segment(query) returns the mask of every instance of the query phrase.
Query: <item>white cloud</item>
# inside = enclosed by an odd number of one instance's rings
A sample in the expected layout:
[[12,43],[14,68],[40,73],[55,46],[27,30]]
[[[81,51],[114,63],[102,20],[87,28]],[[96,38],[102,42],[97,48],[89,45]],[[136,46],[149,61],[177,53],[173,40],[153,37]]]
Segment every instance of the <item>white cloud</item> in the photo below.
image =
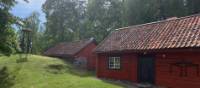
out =
[[16,5],[20,5],[24,7],[24,8],[31,9],[38,9],[39,8],[40,9],[42,5],[46,0],[28,0],[29,2],[28,3],[23,0],[15,0],[19,3]]
[[36,11],[40,13],[41,15],[40,16],[42,17],[40,17],[43,22],[45,20],[45,16],[43,12],[42,11],[42,3],[43,5],[46,0],[27,0],[30,2],[28,3],[23,0],[15,0],[18,2],[12,10],[11,12],[15,15],[23,18],[28,16],[34,11]]
[[[43,3],[47,0],[28,0],[30,4],[33,3]],[[18,2],[22,4],[22,3],[26,4],[28,3],[23,0],[15,0]]]

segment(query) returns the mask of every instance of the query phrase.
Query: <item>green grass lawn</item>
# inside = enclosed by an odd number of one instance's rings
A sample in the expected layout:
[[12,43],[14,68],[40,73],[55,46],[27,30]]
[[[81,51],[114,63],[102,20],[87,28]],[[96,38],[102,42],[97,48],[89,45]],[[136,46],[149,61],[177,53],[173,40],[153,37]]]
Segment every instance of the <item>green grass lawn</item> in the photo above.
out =
[[95,73],[90,72],[82,71],[74,69],[70,64],[58,59],[54,58],[39,56],[34,55],[30,55],[28,62],[18,63],[16,63],[16,59],[20,58],[19,57],[18,55],[14,55],[9,57],[4,56],[0,57],[0,67],[5,66],[9,67],[8,68],[8,70],[11,75],[15,75],[14,84],[12,87],[13,88],[121,88],[125,87],[124,85],[110,82],[104,81],[96,78],[94,74]]

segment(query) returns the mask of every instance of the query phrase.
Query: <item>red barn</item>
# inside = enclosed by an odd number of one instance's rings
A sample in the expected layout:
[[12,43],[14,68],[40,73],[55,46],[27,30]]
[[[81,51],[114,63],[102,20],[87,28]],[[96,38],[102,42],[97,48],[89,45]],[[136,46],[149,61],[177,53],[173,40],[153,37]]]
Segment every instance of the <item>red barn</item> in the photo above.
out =
[[134,82],[143,83],[149,83],[162,86],[166,86],[168,88],[200,88],[200,14],[190,16],[165,20],[156,22],[139,25],[131,26],[123,28],[118,29],[110,34],[105,40],[100,43],[95,50],[98,56],[97,61],[97,77],[102,78],[109,78],[119,80],[126,80]]
[[64,59],[71,60],[76,62],[85,63],[87,68],[92,70],[96,68],[95,65],[96,67],[96,56],[93,52],[94,49],[96,48],[97,44],[95,40],[96,39],[90,38],[92,39],[88,39],[72,42],[66,42],[60,43],[50,48],[45,52],[44,51],[44,55],[49,56],[55,57],[59,57]]

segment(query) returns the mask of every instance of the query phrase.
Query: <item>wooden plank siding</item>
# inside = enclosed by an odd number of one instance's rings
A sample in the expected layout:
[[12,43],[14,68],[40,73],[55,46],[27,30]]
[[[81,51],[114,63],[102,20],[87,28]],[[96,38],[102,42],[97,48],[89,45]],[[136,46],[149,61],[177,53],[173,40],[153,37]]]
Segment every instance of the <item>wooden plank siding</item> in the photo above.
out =
[[137,59],[136,55],[128,54],[123,54],[119,57],[121,57],[121,68],[118,70],[112,70],[108,69],[108,59],[109,55],[107,54],[100,54],[99,56],[98,54],[97,65],[97,77],[102,78],[110,78],[118,80],[127,80],[135,82],[137,82]]
[[[197,74],[196,69],[191,67],[189,67],[187,68],[188,72],[187,76],[180,76],[180,68],[176,67],[173,68],[173,72],[171,73],[168,71],[170,70],[169,63],[174,63],[180,60],[181,59],[186,59],[193,62],[195,64],[199,64],[200,66],[200,52],[187,52],[177,53],[179,52],[173,53],[171,53],[167,52],[169,53],[157,54],[156,59],[156,84],[158,85],[162,85],[166,86],[170,88],[199,88],[200,86],[200,74]],[[162,56],[165,55],[165,58]]]

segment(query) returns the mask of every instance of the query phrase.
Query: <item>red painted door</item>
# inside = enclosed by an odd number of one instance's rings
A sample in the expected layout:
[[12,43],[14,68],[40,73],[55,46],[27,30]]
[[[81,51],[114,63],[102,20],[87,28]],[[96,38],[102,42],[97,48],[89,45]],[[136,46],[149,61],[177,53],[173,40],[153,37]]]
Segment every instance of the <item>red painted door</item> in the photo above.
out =
[[143,56],[139,56],[138,65],[138,81],[141,83],[147,83],[154,84],[155,82],[155,59],[153,55],[141,55]]

